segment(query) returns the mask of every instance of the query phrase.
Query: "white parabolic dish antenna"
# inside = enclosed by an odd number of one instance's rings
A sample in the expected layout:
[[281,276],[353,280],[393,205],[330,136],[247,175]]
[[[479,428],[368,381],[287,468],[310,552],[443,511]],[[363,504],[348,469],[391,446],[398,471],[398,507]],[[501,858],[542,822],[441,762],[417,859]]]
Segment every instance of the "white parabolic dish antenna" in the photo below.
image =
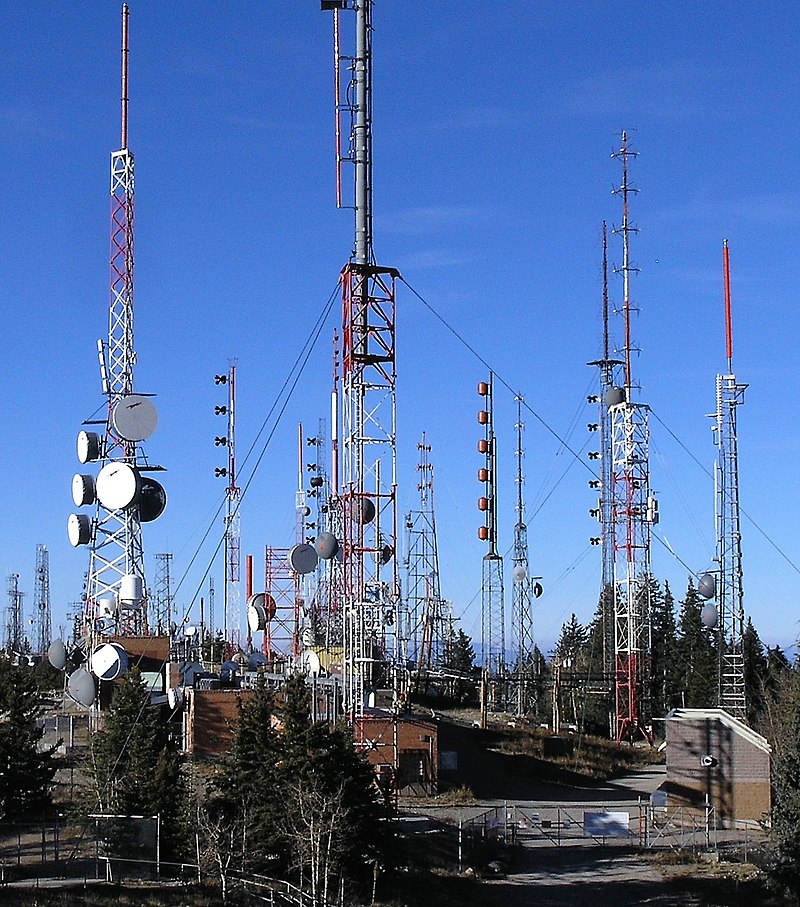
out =
[[77,436],[77,456],[80,463],[94,462],[99,459],[100,449],[99,437],[97,433],[84,431],[82,429]]
[[154,433],[158,425],[158,416],[155,406],[149,398],[141,395],[132,394],[121,399],[114,408],[112,416],[112,424],[115,431],[122,439],[134,442],[146,440]]
[[138,500],[141,487],[141,479],[137,469],[125,463],[113,462],[105,465],[99,472],[96,482],[96,491],[97,497],[102,505],[109,510],[118,510],[128,508]]

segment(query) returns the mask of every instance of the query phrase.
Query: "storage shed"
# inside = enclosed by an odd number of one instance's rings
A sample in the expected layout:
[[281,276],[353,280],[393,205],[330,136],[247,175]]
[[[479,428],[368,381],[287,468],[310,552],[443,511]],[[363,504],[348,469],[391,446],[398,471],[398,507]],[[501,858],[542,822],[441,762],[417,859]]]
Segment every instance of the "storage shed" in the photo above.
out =
[[710,805],[714,808],[718,821],[745,820],[759,821],[769,814],[771,806],[770,785],[771,749],[765,738],[722,709],[674,709],[666,717],[666,732],[667,779],[663,786],[670,808],[680,806],[704,808],[707,796]]

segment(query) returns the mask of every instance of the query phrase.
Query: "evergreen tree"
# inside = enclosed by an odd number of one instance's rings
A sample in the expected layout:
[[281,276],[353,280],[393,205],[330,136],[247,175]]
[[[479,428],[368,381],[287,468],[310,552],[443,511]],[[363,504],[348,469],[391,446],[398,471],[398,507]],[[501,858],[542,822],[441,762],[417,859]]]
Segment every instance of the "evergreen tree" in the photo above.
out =
[[473,676],[475,672],[475,654],[471,639],[460,627],[450,638],[447,648],[446,657],[446,664],[447,670],[463,676],[452,683],[452,694],[457,703],[464,704],[471,700],[475,697],[477,687],[474,681],[465,679]]
[[[148,817],[160,816],[160,834],[161,854],[164,859],[180,859],[187,847],[189,809],[187,787],[181,768],[176,746],[169,738],[168,726],[157,708],[150,705],[150,693],[137,668],[132,668],[115,687],[111,707],[105,715],[103,729],[92,736],[91,741],[95,803],[92,811],[118,816],[141,815]],[[129,822],[119,820],[108,827],[108,837],[117,849],[142,847],[148,854],[151,848]]]
[[764,647],[750,617],[748,617],[742,640],[742,647],[747,715],[748,723],[754,726],[758,721],[765,707],[765,688],[768,666]]
[[679,705],[688,708],[707,708],[716,706],[718,699],[718,679],[719,673],[717,649],[714,637],[704,629],[701,618],[701,611],[704,603],[690,579],[685,598],[681,604],[675,659],[677,670]]
[[795,670],[784,670],[776,691],[776,705],[781,720],[774,725],[773,750],[773,792],[772,829],[777,841],[777,853],[771,869],[771,881],[785,893],[791,903],[800,903],[800,678]]
[[40,815],[51,803],[49,785],[57,768],[53,757],[55,746],[39,750],[44,731],[36,725],[37,707],[37,691],[32,672],[28,668],[17,667],[0,656],[0,820],[5,822]]
[[651,690],[652,715],[657,718],[663,718],[670,709],[680,704],[679,695],[679,680],[677,674],[677,627],[673,596],[667,581],[662,592],[654,579],[651,601],[651,658],[650,662],[652,683]]
[[561,635],[556,646],[554,658],[560,677],[561,694],[559,698],[559,706],[562,720],[575,725],[583,724],[583,696],[578,694],[584,691],[589,661],[589,652],[587,644],[589,639],[589,630],[582,626],[573,612],[568,623],[562,625]]

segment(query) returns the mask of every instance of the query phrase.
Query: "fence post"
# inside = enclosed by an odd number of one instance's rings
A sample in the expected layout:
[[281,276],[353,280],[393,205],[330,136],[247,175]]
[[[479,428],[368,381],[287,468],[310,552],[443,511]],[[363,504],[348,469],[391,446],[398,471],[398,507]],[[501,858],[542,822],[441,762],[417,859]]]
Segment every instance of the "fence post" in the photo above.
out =
[[705,799],[705,846],[707,851],[710,850],[710,807],[708,794],[706,794]]
[[561,820],[560,816],[561,814],[561,810],[560,805],[557,809],[557,846],[561,847],[560,846],[561,840]]
[[458,819],[458,829],[457,852],[459,873],[463,872],[463,822],[461,818]]

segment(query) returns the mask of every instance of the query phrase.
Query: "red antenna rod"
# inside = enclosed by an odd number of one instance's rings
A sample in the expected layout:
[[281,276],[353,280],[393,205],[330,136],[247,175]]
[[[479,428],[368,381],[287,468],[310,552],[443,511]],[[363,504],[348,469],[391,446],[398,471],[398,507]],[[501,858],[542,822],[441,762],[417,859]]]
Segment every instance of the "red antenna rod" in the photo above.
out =
[[121,141],[121,150],[127,150],[128,132],[128,67],[129,45],[128,39],[129,29],[129,8],[127,4],[123,4],[122,13],[122,94],[121,100],[122,110]]
[[726,328],[726,351],[728,363],[728,374],[732,373],[732,316],[731,309],[730,276],[729,251],[727,238],[723,242],[723,263],[724,285],[725,310]]

